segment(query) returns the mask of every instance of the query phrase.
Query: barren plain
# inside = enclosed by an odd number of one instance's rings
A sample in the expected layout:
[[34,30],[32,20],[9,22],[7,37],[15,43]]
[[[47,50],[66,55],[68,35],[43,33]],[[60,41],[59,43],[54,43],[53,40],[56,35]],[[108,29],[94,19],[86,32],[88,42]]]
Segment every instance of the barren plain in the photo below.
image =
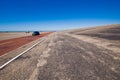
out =
[[[112,25],[97,27],[90,28],[84,29],[70,30],[59,32],[55,32],[47,36],[42,38],[35,41],[35,43],[40,41],[40,43],[32,49],[24,54],[2,69],[0,71],[0,80],[120,80],[120,26],[119,24],[117,25]],[[5,57],[10,57],[7,55],[0,57],[1,59]],[[17,54],[17,50],[11,53]],[[1,64],[3,60],[1,60]]]
[[1,32],[0,35],[0,40],[3,40],[15,38],[26,36],[30,36],[32,33],[19,32]]

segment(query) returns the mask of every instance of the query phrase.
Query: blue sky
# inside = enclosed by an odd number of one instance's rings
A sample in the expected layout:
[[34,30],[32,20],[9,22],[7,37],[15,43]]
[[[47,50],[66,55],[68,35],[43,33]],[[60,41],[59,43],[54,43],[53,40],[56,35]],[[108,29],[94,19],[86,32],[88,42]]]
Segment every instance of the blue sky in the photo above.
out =
[[111,24],[120,24],[120,0],[0,0],[0,31],[24,30],[60,30],[76,28],[83,27],[102,25]]

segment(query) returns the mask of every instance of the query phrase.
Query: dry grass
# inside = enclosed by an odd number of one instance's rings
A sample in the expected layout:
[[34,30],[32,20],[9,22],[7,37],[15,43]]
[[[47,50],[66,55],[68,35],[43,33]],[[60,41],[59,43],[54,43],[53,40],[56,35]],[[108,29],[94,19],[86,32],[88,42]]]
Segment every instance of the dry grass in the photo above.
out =
[[115,25],[110,25],[102,26],[94,27],[82,29],[70,30],[64,32],[66,32],[72,35],[72,34],[81,39],[91,43],[96,44],[105,48],[109,49],[113,51],[120,51],[118,50],[120,47],[120,24],[115,24],[117,25],[113,24]]
[[102,38],[110,40],[120,40],[120,24],[118,24],[114,25],[116,24],[112,25],[102,26],[89,28],[81,29],[66,31],[69,33],[79,35],[84,35],[93,37]]

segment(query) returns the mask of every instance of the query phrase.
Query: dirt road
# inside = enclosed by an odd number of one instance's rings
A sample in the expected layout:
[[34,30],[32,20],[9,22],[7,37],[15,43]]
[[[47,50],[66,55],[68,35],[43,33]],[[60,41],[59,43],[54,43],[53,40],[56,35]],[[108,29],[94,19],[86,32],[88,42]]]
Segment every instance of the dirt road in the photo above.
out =
[[84,41],[81,39],[79,39],[61,32],[62,33],[55,33],[43,38],[45,40],[28,52],[23,55],[19,58],[4,68],[5,69],[0,70],[0,80],[120,80],[120,53],[118,52],[114,52],[111,50],[103,48],[91,43],[86,42],[88,41]]
[[28,36],[16,38],[11,39],[3,40],[0,41],[0,56],[8,52],[18,48],[19,47],[26,44],[31,42],[46,35],[50,34],[50,32],[46,33],[42,33],[41,35],[37,36]]

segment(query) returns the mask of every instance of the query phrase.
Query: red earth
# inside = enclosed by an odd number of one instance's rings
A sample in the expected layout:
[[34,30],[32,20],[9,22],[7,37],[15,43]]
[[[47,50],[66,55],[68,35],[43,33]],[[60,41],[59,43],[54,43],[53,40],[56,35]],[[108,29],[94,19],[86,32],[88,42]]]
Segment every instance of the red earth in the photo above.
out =
[[15,38],[11,39],[3,40],[0,41],[0,56],[6,53],[16,49],[22,46],[35,40],[39,38],[43,37],[52,33],[53,32],[48,32],[44,33],[40,34],[42,35],[34,36],[30,36]]

